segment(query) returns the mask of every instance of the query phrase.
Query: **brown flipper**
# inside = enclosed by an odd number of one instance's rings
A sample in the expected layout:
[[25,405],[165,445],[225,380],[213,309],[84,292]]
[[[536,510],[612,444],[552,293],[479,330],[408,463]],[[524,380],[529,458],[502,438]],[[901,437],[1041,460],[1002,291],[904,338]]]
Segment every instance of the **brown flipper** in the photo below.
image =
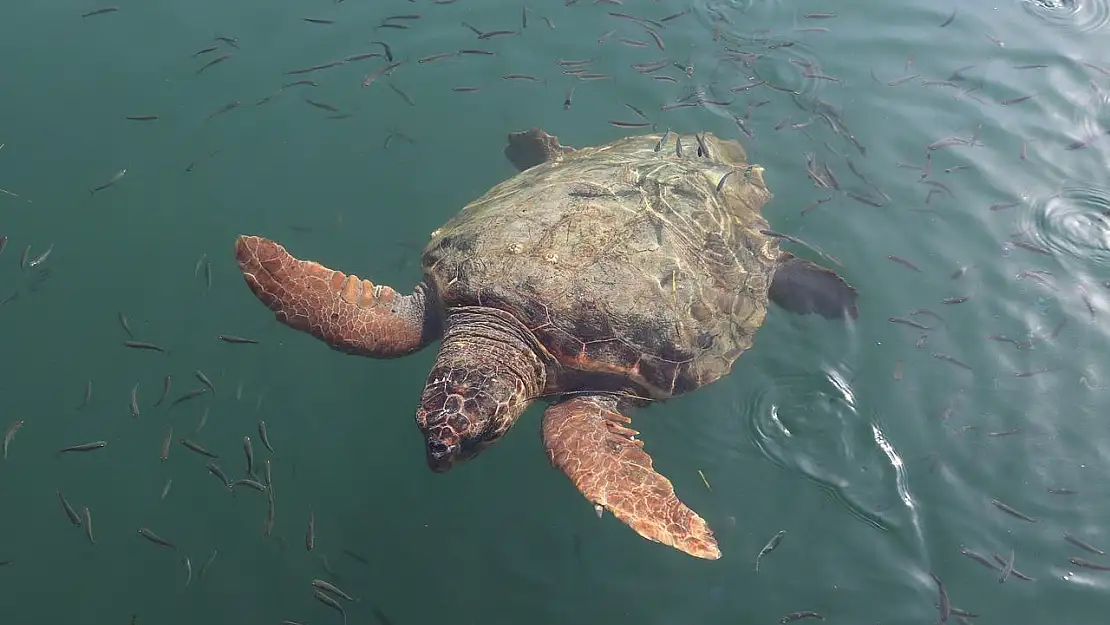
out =
[[721,555],[712,532],[705,521],[678,499],[669,480],[652,469],[652,458],[643,450],[641,441],[632,439],[638,432],[624,426],[632,421],[618,411],[615,398],[599,396],[576,396],[553,405],[546,410],[542,426],[544,444],[552,464],[563,471],[587,500],[606,509],[644,538],[670,546],[693,556],[706,559],[718,559]]
[[558,160],[567,153],[574,151],[573,148],[561,145],[556,137],[536,128],[527,131],[513,132],[508,135],[508,144],[504,150],[505,155],[520,172],[550,160]]
[[378,358],[400,357],[416,351],[438,338],[440,325],[437,311],[428,309],[423,285],[418,286],[412,295],[401,296],[388,286],[373,285],[370,281],[329,269],[315,262],[299,260],[290,255],[282,245],[258,236],[238,236],[235,247],[236,257],[245,280],[254,294],[273,311],[279,321],[291,327],[311,334],[338,351]]
[[769,292],[769,299],[779,306],[791,312],[799,314],[817,313],[828,319],[837,319],[849,316],[854,319],[858,317],[857,291],[833,271],[784,252],[782,259],[776,270]]

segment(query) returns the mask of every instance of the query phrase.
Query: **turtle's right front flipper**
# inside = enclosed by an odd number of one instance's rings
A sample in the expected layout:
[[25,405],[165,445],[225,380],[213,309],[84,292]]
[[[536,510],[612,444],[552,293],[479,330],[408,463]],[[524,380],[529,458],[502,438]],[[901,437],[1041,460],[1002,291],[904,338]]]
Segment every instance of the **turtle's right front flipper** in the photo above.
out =
[[412,295],[402,296],[388,286],[373,285],[370,281],[329,269],[315,262],[299,260],[290,255],[282,245],[258,236],[239,236],[236,241],[236,257],[244,278],[254,294],[273,311],[280,322],[313,335],[338,351],[379,358],[400,357],[416,351],[439,337],[441,324],[437,310],[427,305],[424,285],[419,285]]
[[562,470],[589,501],[608,510],[644,538],[670,546],[693,556],[706,559],[718,559],[721,555],[712,532],[705,521],[677,498],[671,481],[652,469],[652,458],[642,449],[642,442],[632,438],[637,432],[625,426],[631,420],[618,412],[615,398],[599,396],[578,396],[557,403],[546,410],[542,425],[543,441],[552,464]]

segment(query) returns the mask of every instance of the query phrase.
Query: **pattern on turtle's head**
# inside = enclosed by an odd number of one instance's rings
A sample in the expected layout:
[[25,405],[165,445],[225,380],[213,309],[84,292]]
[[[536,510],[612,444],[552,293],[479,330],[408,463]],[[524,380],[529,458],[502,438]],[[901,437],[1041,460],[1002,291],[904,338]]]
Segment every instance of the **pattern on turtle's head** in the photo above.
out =
[[427,464],[434,472],[445,472],[456,464],[474,457],[505,434],[544,385],[544,369],[531,347],[510,327],[501,327],[497,316],[455,313],[451,318],[436,361],[428,377],[416,415],[416,421],[425,438]]

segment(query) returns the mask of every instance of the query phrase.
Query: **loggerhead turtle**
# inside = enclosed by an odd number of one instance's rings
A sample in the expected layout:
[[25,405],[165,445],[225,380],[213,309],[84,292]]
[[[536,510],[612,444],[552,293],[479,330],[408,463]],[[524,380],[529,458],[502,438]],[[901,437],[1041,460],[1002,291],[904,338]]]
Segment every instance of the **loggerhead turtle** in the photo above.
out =
[[422,255],[423,280],[410,295],[294,257],[276,242],[256,236],[238,236],[235,254],[248,287],[285,325],[310,333],[341,352],[379,358],[402,357],[438,340],[442,341],[416,411],[430,469],[441,473],[499,440],[535,398],[554,398],[542,417],[542,438],[549,458],[600,511],[604,507],[642,536],[703,559],[720,558],[717,542],[706,522],[677,498],[670,480],[655,471],[627,415],[631,408],[692,391],[728,373],[734,360],[750,346],[771,301],[795,314],[817,313],[828,319],[857,316],[856,291],[831,271],[781,251],[760,211],[770,196],[759,166],[750,166],[741,144],[709,135],[635,135],[598,147],[572,149],[539,129],[510,134],[505,154],[520,172],[487,192],[434,232]]

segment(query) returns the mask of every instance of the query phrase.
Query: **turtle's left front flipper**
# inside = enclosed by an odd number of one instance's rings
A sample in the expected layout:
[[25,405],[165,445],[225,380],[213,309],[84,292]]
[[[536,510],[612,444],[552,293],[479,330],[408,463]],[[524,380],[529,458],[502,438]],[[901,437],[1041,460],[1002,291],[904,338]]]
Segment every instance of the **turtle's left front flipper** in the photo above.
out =
[[854,319],[858,317],[857,291],[833,271],[787,253],[783,253],[782,259],[775,272],[769,292],[769,299],[782,308],[798,314],[817,313],[828,319],[838,319],[847,316]]
[[542,424],[543,441],[552,464],[563,471],[589,501],[608,510],[644,538],[667,545],[699,558],[718,559],[721,555],[712,532],[706,522],[677,498],[671,482],[652,468],[652,458],[642,449],[642,442],[632,438],[637,432],[625,426],[632,420],[618,412],[615,398],[602,396],[579,396],[556,403],[546,410]]
[[418,286],[412,295],[402,296],[391,288],[326,268],[318,263],[296,259],[279,243],[257,236],[238,236],[234,250],[243,276],[253,293],[274,312],[277,319],[286,325],[311,334],[338,351],[378,358],[400,357],[416,351],[439,337],[441,328],[438,311],[427,303],[423,284]]

